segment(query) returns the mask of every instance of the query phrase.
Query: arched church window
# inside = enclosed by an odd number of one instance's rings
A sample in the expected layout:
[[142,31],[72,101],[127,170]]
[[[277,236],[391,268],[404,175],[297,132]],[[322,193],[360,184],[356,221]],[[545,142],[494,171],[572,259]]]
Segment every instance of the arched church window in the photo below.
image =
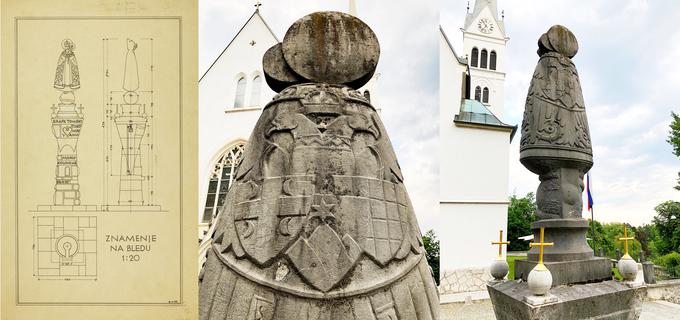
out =
[[245,76],[243,76],[239,78],[237,82],[236,93],[235,97],[234,108],[240,108],[244,106],[245,102],[244,103],[245,95],[246,83],[247,81]]
[[492,70],[496,70],[497,60],[497,54],[495,51],[491,51],[490,56],[489,68]]
[[251,94],[250,105],[254,106],[258,106],[260,103],[261,86],[262,82],[262,78],[259,74],[254,76],[252,85]]
[[478,67],[479,52],[477,48],[473,48],[471,52],[471,66],[474,67]]
[[475,89],[475,100],[482,102],[481,101],[481,87],[479,86],[478,85]]
[[205,203],[205,207],[201,221],[208,224],[221,208],[225,200],[228,189],[232,184],[235,177],[236,170],[242,158],[245,146],[244,142],[230,148],[220,156],[213,168],[211,174]]
[[484,49],[481,51],[480,64],[480,68],[482,68],[486,69],[487,67],[488,53],[486,49]]
[[482,101],[484,103],[488,103],[489,101],[489,91],[488,87],[483,88]]

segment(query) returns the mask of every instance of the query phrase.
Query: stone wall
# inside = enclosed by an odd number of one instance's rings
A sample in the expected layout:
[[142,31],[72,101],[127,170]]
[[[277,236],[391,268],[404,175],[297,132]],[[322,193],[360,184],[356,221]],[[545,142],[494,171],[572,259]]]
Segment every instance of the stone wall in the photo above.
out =
[[486,291],[486,282],[492,279],[488,268],[471,268],[469,269],[446,270],[442,272],[440,280],[439,292],[443,295],[446,294],[452,294],[465,292]]
[[651,284],[647,285],[647,299],[652,300],[662,300],[667,301],[673,303],[680,304],[680,279],[675,280],[661,281],[655,284]]

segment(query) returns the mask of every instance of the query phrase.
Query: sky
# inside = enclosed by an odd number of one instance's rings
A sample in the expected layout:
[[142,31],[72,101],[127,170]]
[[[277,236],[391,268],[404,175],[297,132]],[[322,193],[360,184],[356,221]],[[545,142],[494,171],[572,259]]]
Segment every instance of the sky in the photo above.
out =
[[[680,114],[680,73],[676,63],[680,60],[680,30],[677,26],[677,19],[680,15],[680,1],[616,0],[584,1],[562,0],[498,0],[498,11],[505,10],[505,26],[509,40],[506,53],[505,110],[502,120],[511,124],[521,124],[528,86],[538,59],[536,53],[538,37],[554,24],[564,25],[576,35],[580,50],[573,60],[580,76],[593,145],[594,166],[591,170],[595,220],[609,222],[625,222],[634,225],[650,223],[655,214],[654,207],[665,200],[679,201],[680,193],[674,189],[680,162],[672,153],[672,148],[666,143],[672,111]],[[458,53],[462,55],[462,34],[459,29],[463,26],[467,0],[441,1],[441,24]],[[536,190],[539,180],[519,163],[519,131],[510,147],[510,176],[508,190],[520,196]]]
[[[438,43],[439,7],[437,2],[421,2],[416,5],[406,0],[377,0],[366,1],[356,0],[358,16],[375,31],[381,47],[381,54],[377,70],[380,74],[378,89],[370,93],[379,103],[380,114],[396,152],[404,177],[407,189],[423,232],[433,228],[437,223],[439,184],[438,126]],[[201,76],[252,14],[256,1],[234,0],[199,0],[199,71]],[[283,38],[288,27],[298,19],[312,12],[326,10],[348,12],[349,0],[261,0],[260,12],[279,39]]]

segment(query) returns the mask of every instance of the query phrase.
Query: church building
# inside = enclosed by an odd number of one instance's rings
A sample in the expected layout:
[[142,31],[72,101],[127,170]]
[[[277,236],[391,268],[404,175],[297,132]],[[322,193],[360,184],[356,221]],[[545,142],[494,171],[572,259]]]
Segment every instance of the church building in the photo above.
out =
[[442,303],[466,300],[468,298],[484,297],[486,293],[485,282],[491,278],[488,268],[497,254],[497,248],[491,245],[491,241],[498,241],[500,229],[507,235],[508,184],[509,172],[509,147],[517,128],[502,121],[504,110],[504,53],[508,40],[502,16],[498,15],[497,0],[477,0],[472,13],[468,11],[462,31],[463,37],[463,53],[457,53],[445,31],[440,29],[440,226],[438,233],[442,246],[440,262],[440,290]]

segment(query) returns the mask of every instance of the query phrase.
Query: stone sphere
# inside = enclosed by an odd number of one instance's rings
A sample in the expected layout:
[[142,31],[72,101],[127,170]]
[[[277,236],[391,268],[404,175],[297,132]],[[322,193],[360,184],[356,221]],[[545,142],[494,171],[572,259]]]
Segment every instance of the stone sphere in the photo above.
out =
[[507,275],[509,270],[509,266],[506,260],[502,259],[495,259],[492,263],[490,267],[490,273],[494,279],[499,280],[503,280],[506,276]]
[[579,48],[577,40],[574,34],[566,27],[559,25],[554,25],[545,33],[540,37],[538,42],[539,48],[538,54],[540,55],[546,52],[557,52],[569,58],[573,58],[577,53]]
[[263,57],[263,69],[266,81],[270,88],[277,93],[290,86],[309,81],[302,78],[291,70],[283,55],[282,44],[278,43],[267,50]]
[[535,295],[541,296],[547,294],[552,285],[552,281],[553,279],[550,271],[546,267],[541,268],[539,264],[529,273],[527,281],[530,291]]
[[638,269],[636,261],[628,255],[624,255],[617,263],[617,267],[619,272],[625,281],[634,281],[637,275]]
[[351,15],[339,12],[324,11],[310,14],[296,21],[287,31],[282,43],[283,56],[291,69],[300,76],[313,82],[346,85],[357,90],[369,81],[376,69],[380,53],[379,43],[376,35],[363,21]]

